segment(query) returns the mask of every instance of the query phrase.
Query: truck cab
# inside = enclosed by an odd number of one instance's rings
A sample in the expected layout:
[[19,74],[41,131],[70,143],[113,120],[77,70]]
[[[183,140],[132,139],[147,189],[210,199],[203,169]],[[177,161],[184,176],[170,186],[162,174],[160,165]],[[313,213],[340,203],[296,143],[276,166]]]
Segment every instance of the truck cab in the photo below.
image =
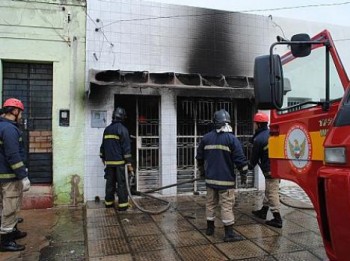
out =
[[[349,80],[329,32],[325,30],[311,38],[305,34],[294,35],[290,40],[279,38],[277,42],[271,45],[269,55],[260,56],[255,59],[254,72],[254,83],[255,101],[258,109],[270,110],[270,126],[269,153],[272,177],[289,180],[298,184],[308,195],[315,209],[326,252],[330,260],[349,260],[350,234],[350,103]],[[281,56],[274,53],[277,45],[286,45],[290,48],[289,52]]]

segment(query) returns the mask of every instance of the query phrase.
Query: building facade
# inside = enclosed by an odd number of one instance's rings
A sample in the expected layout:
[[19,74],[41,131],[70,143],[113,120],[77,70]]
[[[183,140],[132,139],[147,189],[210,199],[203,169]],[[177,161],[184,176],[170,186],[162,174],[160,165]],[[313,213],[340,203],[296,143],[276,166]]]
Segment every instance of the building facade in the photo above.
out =
[[[104,196],[103,165],[98,157],[104,127],[110,123],[113,109],[118,106],[126,107],[128,115],[126,123],[133,137],[133,153],[136,160],[137,188],[141,191],[192,179],[197,177],[196,163],[194,159],[196,147],[201,137],[210,127],[209,123],[215,110],[225,108],[230,112],[235,133],[241,141],[247,156],[249,156],[249,138],[253,135],[252,116],[255,112],[253,92],[253,64],[256,56],[268,53],[270,44],[276,41],[276,34],[287,38],[304,28],[306,33],[314,34],[322,30],[324,25],[299,21],[239,13],[135,0],[127,1],[89,0],[87,7],[87,30],[86,69],[87,77],[86,88],[88,95],[86,106],[86,138],[85,200],[90,200],[97,196]],[[205,189],[202,182],[164,189],[161,193],[166,195],[201,191]],[[251,188],[263,188],[263,180],[261,176],[250,173],[248,183]],[[287,49],[283,47],[275,51],[284,53]]]
[[74,205],[83,202],[84,162],[84,114],[85,89],[84,85],[85,69],[85,14],[86,2],[79,0],[57,1],[49,0],[39,1],[21,1],[3,0],[0,5],[0,75],[1,79],[0,84],[2,102],[9,97],[15,97],[22,100],[25,106],[23,128],[23,134],[26,146],[26,163],[32,185],[30,192],[25,193],[24,208],[39,208],[50,207],[55,204]]
[[[87,25],[87,89],[88,93],[86,127],[87,143],[85,189],[87,201],[104,194],[103,166],[98,156],[104,127],[110,122],[113,109],[118,106],[123,106],[127,110],[128,118],[126,123],[133,137],[133,155],[136,160],[137,188],[141,191],[197,178],[195,157],[197,144],[202,136],[211,128],[210,124],[215,111],[222,108],[226,109],[231,115],[234,132],[241,141],[247,155],[249,154],[249,138],[253,135],[252,117],[255,111],[253,95],[253,81],[252,76],[254,58],[268,49],[269,44],[272,40],[269,33],[271,26],[267,20],[259,16],[140,1],[89,1],[87,9],[88,16]],[[199,192],[205,189],[203,182],[196,182],[164,190],[161,194],[170,195],[182,193]],[[253,172],[249,178],[249,187],[255,187]]]
[[[25,196],[24,205],[29,208],[50,207],[54,205],[75,205],[99,197],[104,198],[104,167],[99,158],[99,151],[103,130],[110,122],[113,109],[118,106],[126,107],[128,117],[126,124],[130,131],[137,175],[137,188],[141,191],[197,178],[197,167],[194,159],[196,147],[202,135],[211,128],[210,123],[215,110],[225,108],[231,115],[234,132],[241,141],[245,152],[249,156],[249,140],[253,133],[252,117],[255,112],[253,89],[253,69],[255,56],[266,54],[278,35],[288,38],[302,29],[311,36],[325,29],[330,30],[342,57],[350,61],[350,52],[346,51],[346,42],[340,39],[350,39],[349,28],[307,22],[288,19],[173,5],[137,0],[44,0],[38,1],[24,0],[2,0],[0,6],[0,86],[2,103],[7,97],[15,97],[23,100],[25,107],[23,129],[27,147],[27,163],[33,187]],[[169,195],[200,192],[205,190],[203,182],[195,182],[164,190],[160,194]],[[248,183],[250,188],[263,189],[263,176],[249,173]],[[303,97],[291,97],[294,102],[301,101]],[[283,47],[275,52],[284,52],[289,49]]]

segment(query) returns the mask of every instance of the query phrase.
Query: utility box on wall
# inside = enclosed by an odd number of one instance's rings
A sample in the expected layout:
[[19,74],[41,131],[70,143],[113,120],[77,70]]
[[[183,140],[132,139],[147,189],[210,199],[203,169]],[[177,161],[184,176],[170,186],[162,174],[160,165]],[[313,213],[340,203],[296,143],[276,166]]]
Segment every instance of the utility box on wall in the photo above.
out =
[[91,127],[94,128],[105,128],[107,125],[107,111],[97,110],[92,110],[91,113]]
[[59,126],[63,126],[67,127],[69,126],[70,112],[69,110],[60,110],[59,113]]

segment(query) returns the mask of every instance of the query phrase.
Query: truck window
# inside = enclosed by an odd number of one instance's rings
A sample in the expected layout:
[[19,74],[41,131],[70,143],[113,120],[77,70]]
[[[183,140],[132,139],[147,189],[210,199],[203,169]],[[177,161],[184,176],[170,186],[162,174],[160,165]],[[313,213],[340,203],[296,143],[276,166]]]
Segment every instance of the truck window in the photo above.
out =
[[[284,77],[288,79],[290,83],[290,88],[291,90],[286,93],[282,109],[307,101],[314,102],[321,102],[325,100],[325,86],[326,88],[325,79],[325,48],[318,48],[313,50],[309,56],[301,58],[296,58],[284,64],[283,63]],[[330,57],[330,99],[333,100],[341,98],[343,96],[344,92],[343,88],[332,59]],[[311,103],[298,107],[292,109],[294,110],[286,110],[289,112],[311,107],[316,105]]]

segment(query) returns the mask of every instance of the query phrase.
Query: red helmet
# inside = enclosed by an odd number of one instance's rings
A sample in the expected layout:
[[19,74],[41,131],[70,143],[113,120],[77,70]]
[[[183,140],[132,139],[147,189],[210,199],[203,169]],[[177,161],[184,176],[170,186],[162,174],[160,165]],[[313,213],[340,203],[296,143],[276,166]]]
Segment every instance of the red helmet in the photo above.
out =
[[24,111],[24,107],[23,103],[19,100],[15,98],[10,98],[8,99],[4,102],[3,107],[13,107],[21,109],[23,111]]
[[269,121],[269,117],[266,114],[259,112],[255,114],[253,121],[256,122],[267,122]]

